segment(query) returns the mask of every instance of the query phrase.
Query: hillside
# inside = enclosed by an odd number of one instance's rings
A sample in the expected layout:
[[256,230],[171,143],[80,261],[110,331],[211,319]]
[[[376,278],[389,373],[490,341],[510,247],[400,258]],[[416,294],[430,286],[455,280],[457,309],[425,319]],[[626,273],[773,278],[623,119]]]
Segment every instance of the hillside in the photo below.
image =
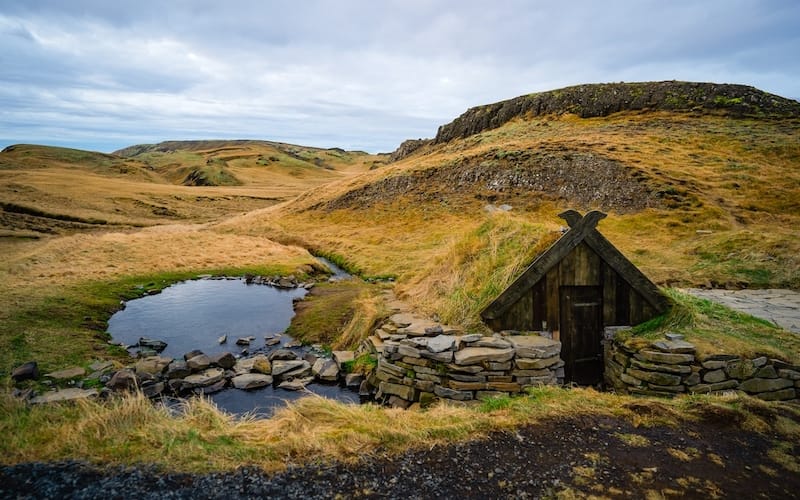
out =
[[26,145],[10,146],[0,153],[0,233],[7,235],[32,236],[90,230],[106,227],[132,227],[181,222],[205,222],[287,201],[309,188],[348,176],[381,163],[383,159],[359,152],[349,152],[338,149],[321,149],[262,141],[173,141],[152,145],[134,146],[109,154],[46,146]]
[[[599,227],[603,233],[659,284],[743,287],[800,287],[800,240],[797,236],[800,202],[800,103],[743,86],[670,82],[657,83],[588,85],[527,96],[470,110],[450,124],[442,126],[435,140],[416,142],[405,150],[405,157],[384,168],[309,193],[273,211],[236,218],[221,225],[229,230],[250,233],[267,230],[278,239],[338,254],[369,275],[396,275],[402,292],[418,306],[449,321],[477,324],[476,312],[500,291],[543,247],[552,242],[563,222],[555,215],[566,208],[600,209],[611,214]],[[587,107],[590,95],[603,105]],[[499,205],[511,205],[510,211],[497,210]],[[678,102],[675,96],[689,96]]]

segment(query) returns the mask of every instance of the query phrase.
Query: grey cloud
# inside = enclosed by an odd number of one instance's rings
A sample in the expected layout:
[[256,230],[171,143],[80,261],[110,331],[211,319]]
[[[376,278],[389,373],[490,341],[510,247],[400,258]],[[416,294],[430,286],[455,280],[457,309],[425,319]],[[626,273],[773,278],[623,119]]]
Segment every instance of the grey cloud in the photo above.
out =
[[553,2],[506,1],[489,4],[483,1],[305,1],[301,3],[250,1],[24,1],[0,1],[0,146],[13,142],[100,144],[109,151],[144,139],[149,142],[177,138],[250,137],[373,150],[391,150],[405,138],[427,136],[468,107],[531,92],[585,82],[627,80],[684,79],[746,83],[790,97],[800,97],[797,56],[800,3],[774,0],[658,1],[597,2],[588,0]]

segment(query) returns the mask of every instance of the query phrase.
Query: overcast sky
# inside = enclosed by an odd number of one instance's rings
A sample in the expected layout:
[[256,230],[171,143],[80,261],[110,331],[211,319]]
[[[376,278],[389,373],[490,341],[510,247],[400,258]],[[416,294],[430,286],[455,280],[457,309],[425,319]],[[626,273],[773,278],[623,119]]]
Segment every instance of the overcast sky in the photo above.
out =
[[0,0],[0,148],[19,142],[58,145],[109,152],[128,145],[181,139],[252,138],[379,152],[393,150],[403,139],[434,136],[439,125],[447,123],[469,107],[574,84],[621,81],[685,80],[748,84],[785,97],[800,99],[800,0],[660,0],[458,1],[408,0],[250,1]]

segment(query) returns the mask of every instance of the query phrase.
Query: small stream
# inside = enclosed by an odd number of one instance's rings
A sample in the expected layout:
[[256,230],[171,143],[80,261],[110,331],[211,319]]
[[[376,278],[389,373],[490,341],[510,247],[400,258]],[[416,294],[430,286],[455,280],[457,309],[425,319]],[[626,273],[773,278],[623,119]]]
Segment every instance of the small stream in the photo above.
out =
[[[267,354],[279,348],[289,348],[301,358],[313,348],[305,346],[295,346],[292,337],[283,333],[289,325],[294,314],[293,301],[302,298],[307,292],[304,288],[282,289],[268,285],[248,284],[241,278],[214,278],[181,282],[164,289],[161,293],[129,301],[123,309],[110,317],[108,329],[114,340],[129,345],[136,345],[140,337],[148,337],[165,341],[167,346],[160,356],[182,358],[185,353],[198,349],[210,355],[228,351],[238,356],[244,348],[235,344],[239,337],[255,337],[248,348],[249,354],[262,353]],[[292,391],[270,387],[247,391],[229,388],[209,396],[221,409],[234,414],[252,413],[267,417],[279,406],[312,393],[345,402],[359,402],[358,393],[334,384],[326,384],[315,382],[307,386],[307,391]],[[325,259],[318,259],[333,271],[330,281],[352,278],[349,274]],[[269,346],[265,342],[273,337],[279,339],[279,343]],[[221,345],[217,339],[227,334],[227,342]]]

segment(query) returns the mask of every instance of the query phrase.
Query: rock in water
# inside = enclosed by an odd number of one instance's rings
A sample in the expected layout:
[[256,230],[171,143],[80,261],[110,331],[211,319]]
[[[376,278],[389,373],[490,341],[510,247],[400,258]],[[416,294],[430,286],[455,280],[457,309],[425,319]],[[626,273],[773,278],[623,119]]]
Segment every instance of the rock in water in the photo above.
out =
[[218,338],[218,342],[219,344],[223,344],[227,342],[227,334],[224,334]]
[[338,380],[339,374],[339,369],[337,364],[333,359],[318,358],[311,369],[314,376],[323,381],[334,382]]
[[306,386],[313,381],[313,377],[308,377],[306,378],[298,378],[281,382],[277,387],[281,389],[297,391],[301,390],[305,390]]
[[231,381],[235,388],[243,390],[249,390],[267,386],[272,384],[273,378],[268,375],[253,373],[248,374],[244,374],[233,377]]
[[157,352],[161,352],[167,347],[167,343],[163,341],[146,337],[140,337],[138,342],[138,346],[144,348],[148,348],[153,350]]

